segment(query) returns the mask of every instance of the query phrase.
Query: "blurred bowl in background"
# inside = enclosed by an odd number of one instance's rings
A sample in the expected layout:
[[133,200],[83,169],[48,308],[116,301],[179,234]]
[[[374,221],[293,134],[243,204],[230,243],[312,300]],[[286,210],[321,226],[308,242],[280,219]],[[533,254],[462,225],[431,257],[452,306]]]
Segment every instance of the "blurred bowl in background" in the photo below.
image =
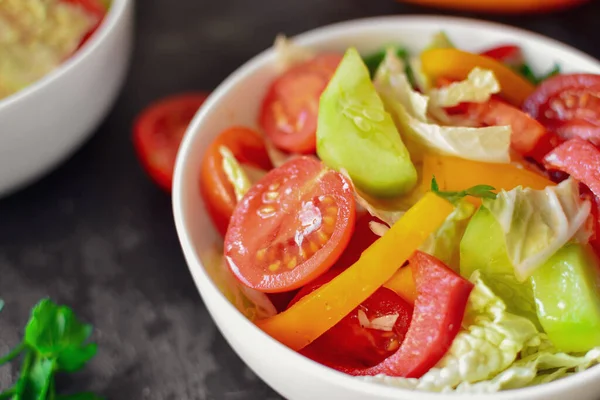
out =
[[562,10],[589,2],[591,0],[398,0],[398,1],[440,8],[456,10],[507,14],[530,13],[535,13],[548,12]]
[[0,196],[4,196],[29,184],[50,171],[67,158],[84,143],[96,129],[114,103],[123,82],[129,61],[133,31],[133,0],[112,0],[111,6],[99,28],[78,51],[57,68],[39,80],[14,94],[0,100]]

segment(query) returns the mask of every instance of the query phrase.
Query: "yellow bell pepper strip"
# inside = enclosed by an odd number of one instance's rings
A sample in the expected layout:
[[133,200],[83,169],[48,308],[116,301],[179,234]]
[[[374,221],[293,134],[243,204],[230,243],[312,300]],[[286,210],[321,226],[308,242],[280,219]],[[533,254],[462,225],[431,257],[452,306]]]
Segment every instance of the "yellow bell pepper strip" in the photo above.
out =
[[466,79],[473,68],[478,67],[490,70],[493,72],[501,87],[501,96],[516,106],[521,107],[524,102],[535,90],[535,86],[503,64],[489,57],[451,48],[425,50],[421,55],[422,70],[433,82],[442,77],[457,80],[462,80]]
[[385,287],[393,291],[413,306],[417,295],[416,288],[412,272],[412,270],[409,266],[405,266],[398,270],[391,279],[384,284],[384,288]]
[[395,223],[386,233],[363,252],[359,260],[339,275],[310,294],[305,296],[287,310],[270,318],[256,321],[256,325],[272,337],[296,351],[301,350],[328,330],[364,301],[393,276],[409,257],[423,244],[427,237],[438,229],[454,209],[451,203],[432,193],[428,192]]
[[[528,187],[537,190],[541,190],[548,186],[556,185],[551,180],[533,171],[518,167],[512,164],[498,164],[481,162],[446,156],[431,154],[426,154],[423,159],[423,176],[422,189],[428,188],[434,175],[441,191],[459,191],[480,184],[486,184],[495,188],[495,192],[502,190],[511,190],[518,186]],[[477,205],[481,203],[480,199],[469,197],[469,201]]]

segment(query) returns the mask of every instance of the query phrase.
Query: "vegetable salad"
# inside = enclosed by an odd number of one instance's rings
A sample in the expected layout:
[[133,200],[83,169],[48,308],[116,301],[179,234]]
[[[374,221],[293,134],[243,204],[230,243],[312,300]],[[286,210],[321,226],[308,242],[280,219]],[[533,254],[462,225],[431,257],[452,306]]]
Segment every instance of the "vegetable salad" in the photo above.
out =
[[200,189],[207,211],[225,242],[205,264],[227,297],[262,330],[290,348],[329,367],[366,380],[415,390],[489,392],[540,384],[571,375],[597,363],[600,358],[599,224],[600,168],[600,76],[591,74],[561,74],[558,67],[548,66],[548,73],[539,77],[531,71],[518,44],[503,45],[477,53],[460,50],[441,32],[421,54],[410,54],[400,46],[389,46],[374,54],[361,54],[351,46],[345,53],[317,53],[279,37],[275,44],[280,72],[266,90],[257,118],[259,129],[235,125],[221,133],[209,147],[203,159]]

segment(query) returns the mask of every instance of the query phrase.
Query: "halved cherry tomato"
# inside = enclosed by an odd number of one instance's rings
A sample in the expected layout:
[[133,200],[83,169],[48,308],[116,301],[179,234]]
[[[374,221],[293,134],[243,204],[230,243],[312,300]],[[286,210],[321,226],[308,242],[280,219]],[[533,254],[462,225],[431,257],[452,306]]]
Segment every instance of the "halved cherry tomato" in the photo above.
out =
[[600,146],[600,75],[594,74],[561,74],[543,81],[536,90],[524,103],[523,109],[550,130],[555,132],[565,139],[577,137],[591,141]]
[[220,152],[220,147],[223,146],[230,150],[239,163],[253,166],[267,171],[273,168],[262,136],[258,133],[251,129],[239,126],[234,126],[222,132],[210,145],[205,153],[201,167],[200,190],[207,210],[216,228],[224,236],[237,201],[233,187],[223,169],[223,158]]
[[511,67],[521,67],[524,63],[524,57],[522,51],[520,47],[515,45],[504,45],[489,49],[480,53],[482,55],[493,58],[500,62]]
[[[334,367],[348,367],[365,368],[378,364],[397,350],[404,339],[409,326],[412,315],[412,306],[392,291],[386,288],[380,288],[365,301],[329,330],[300,352],[306,356],[316,361],[327,360],[323,362]],[[390,330],[380,330],[361,326],[358,314],[361,310],[369,320],[390,315],[398,315]],[[303,288],[292,301],[290,307],[303,297],[328,282],[340,273],[341,269],[332,269]]]
[[91,37],[100,25],[105,15],[106,15],[107,9],[99,0],[61,0],[62,2],[71,4],[82,7],[85,12],[96,20],[95,24],[89,32],[85,35],[80,43],[79,47],[83,46],[87,40]]
[[134,124],[133,133],[133,140],[138,157],[148,174],[160,187],[169,192],[171,191],[173,173],[177,153],[182,139],[188,125],[198,109],[204,102],[209,94],[204,92],[173,95],[158,101],[147,108],[138,116]]
[[271,141],[279,148],[286,151],[303,154],[310,154],[315,152],[316,146],[316,138],[317,118],[320,96],[329,82],[342,58],[340,54],[322,54],[308,61],[292,67],[272,83],[263,102],[259,118],[259,123]]
[[337,260],[347,245],[353,233],[355,221],[355,202],[351,185],[343,175],[327,168],[314,157],[304,156],[293,159],[271,171],[254,185],[235,208],[225,239],[225,255],[231,271],[241,282],[249,287],[268,293],[284,292],[299,288],[327,271]]

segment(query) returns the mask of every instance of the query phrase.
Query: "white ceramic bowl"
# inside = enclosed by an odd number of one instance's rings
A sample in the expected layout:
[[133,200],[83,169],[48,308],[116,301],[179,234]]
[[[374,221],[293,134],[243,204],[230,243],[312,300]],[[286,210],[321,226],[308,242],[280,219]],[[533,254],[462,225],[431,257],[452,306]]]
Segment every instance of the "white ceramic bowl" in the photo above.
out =
[[[397,400],[417,398],[421,400],[463,398],[470,396],[414,392],[364,382],[315,363],[299,355],[268,336],[250,322],[230,304],[209,278],[201,260],[212,245],[219,240],[204,209],[198,188],[202,155],[212,139],[225,128],[235,124],[256,126],[257,113],[268,84],[275,75],[273,50],[267,50],[241,67],[215,90],[191,124],[180,148],[174,177],[173,204],[176,226],[183,250],[194,280],[207,307],[222,334],[247,365],[279,393],[290,400],[339,399],[347,400],[384,399]],[[520,43],[534,68],[540,72],[559,62],[565,72],[576,71],[600,72],[600,63],[587,55],[556,41],[525,31],[501,25],[478,21],[443,17],[403,17],[399,16],[351,21],[311,31],[296,38],[298,43],[319,50],[344,50],[352,44],[363,52],[371,51],[391,42],[402,43],[415,53],[424,47],[433,34],[441,29],[445,30],[460,48],[474,51],[489,46],[510,42]],[[597,399],[600,392],[600,366],[559,381],[535,387],[472,397],[479,399],[537,399],[542,400],[573,398],[580,400]]]
[[42,176],[74,152],[96,129],[114,102],[124,79],[130,55],[133,20],[133,0],[113,0],[112,5],[102,24],[86,44],[64,63],[46,76],[22,90],[0,101],[0,196],[13,192]]

